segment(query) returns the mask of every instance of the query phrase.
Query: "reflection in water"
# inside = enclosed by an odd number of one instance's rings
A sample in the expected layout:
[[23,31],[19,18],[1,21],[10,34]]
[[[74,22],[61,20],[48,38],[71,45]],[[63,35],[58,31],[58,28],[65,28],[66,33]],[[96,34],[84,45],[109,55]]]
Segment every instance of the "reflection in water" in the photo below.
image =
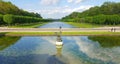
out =
[[17,42],[20,38],[21,37],[16,37],[4,36],[0,36],[0,50],[3,50],[8,47],[16,43],[16,40]]
[[57,51],[56,56],[60,56],[58,57],[62,56],[61,52],[62,54],[62,49],[63,45],[56,45],[56,47]]
[[[104,48],[106,47],[101,47],[100,43],[98,42],[93,41],[88,38],[88,36],[62,36],[62,38],[64,45],[62,46],[56,46],[56,38],[55,36],[39,37],[27,37],[27,36],[19,39],[14,45],[10,46],[7,47],[7,48],[0,51],[0,64],[2,63],[5,64],[118,64],[120,63],[119,58],[120,60],[120,46],[109,48],[110,47]],[[13,39],[8,39],[9,41]],[[0,42],[3,40],[0,38],[1,41]]]
[[59,34],[57,37],[57,40],[55,44],[56,46],[56,54],[49,57],[48,60],[48,64],[68,64],[67,60],[68,61],[62,54],[62,51],[63,43],[61,38]]
[[58,34],[57,32],[57,37],[56,46],[57,52],[56,56],[61,56],[61,54],[63,43],[61,36],[61,28],[60,27],[60,32]]
[[99,42],[102,47],[113,47],[120,46],[120,36],[89,36],[88,38],[93,41],[95,41]]
[[66,58],[62,55],[61,51],[62,53],[62,45],[56,45],[56,50],[57,48],[56,54],[49,57],[48,60],[48,64],[68,64]]

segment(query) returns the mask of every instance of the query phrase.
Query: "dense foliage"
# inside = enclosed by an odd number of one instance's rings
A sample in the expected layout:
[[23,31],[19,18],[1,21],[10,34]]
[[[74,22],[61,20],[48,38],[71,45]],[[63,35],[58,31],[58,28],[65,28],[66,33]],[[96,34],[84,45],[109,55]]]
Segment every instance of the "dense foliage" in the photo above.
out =
[[2,0],[0,0],[0,26],[4,25],[2,26],[7,25],[12,25],[25,24],[33,23],[40,22],[47,22],[52,20],[50,19],[42,19],[41,15],[37,13],[29,12],[23,10],[18,8],[18,7],[14,5],[10,2],[6,2]]
[[45,22],[52,21],[48,19],[44,19],[35,17],[24,16],[20,16],[16,15],[7,14],[2,16],[1,14],[2,19],[1,17],[1,21],[3,18],[4,21],[2,22],[9,24],[9,25],[12,24],[13,25],[18,24],[31,23],[41,22]]
[[14,19],[13,20],[13,15],[7,14],[8,15],[4,15],[3,18],[4,22],[5,22],[10,25],[11,24],[13,23]]
[[67,21],[82,22],[88,23],[101,24],[105,24],[109,25],[120,24],[120,3],[110,2],[105,2],[103,5],[99,6],[92,7],[88,10],[84,11],[80,13],[81,12],[74,12],[71,14],[63,18],[63,21]]
[[4,14],[2,15],[8,14],[19,15],[26,16],[37,17],[42,18],[41,15],[37,14],[39,13],[28,12],[18,8],[18,7],[14,5],[10,2],[8,2],[0,1],[0,14]]

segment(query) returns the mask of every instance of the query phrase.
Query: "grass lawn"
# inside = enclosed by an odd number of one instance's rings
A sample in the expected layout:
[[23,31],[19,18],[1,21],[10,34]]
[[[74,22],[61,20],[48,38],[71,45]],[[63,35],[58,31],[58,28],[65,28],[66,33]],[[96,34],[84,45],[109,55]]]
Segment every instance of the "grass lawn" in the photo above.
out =
[[9,26],[9,28],[33,28],[41,26],[49,22],[40,22],[38,23],[25,24],[13,26]]
[[[107,26],[105,27],[110,27],[115,26],[113,25],[99,25],[95,24],[83,23],[71,22],[66,22],[66,23],[74,26],[78,28],[93,28],[102,27]],[[116,26],[120,26],[120,25],[115,25]]]
[[65,22],[67,23],[74,26],[78,28],[92,28],[101,27],[101,25],[92,24],[86,23],[82,23],[70,22]]
[[[119,37],[120,33],[120,32],[62,32],[62,35],[65,36],[75,36],[79,35],[77,36],[82,35],[89,35],[87,36],[92,35],[108,35],[106,36],[116,35],[117,36],[118,35]],[[53,36],[57,34],[54,32],[8,32],[10,33],[6,33],[5,35],[10,36]]]

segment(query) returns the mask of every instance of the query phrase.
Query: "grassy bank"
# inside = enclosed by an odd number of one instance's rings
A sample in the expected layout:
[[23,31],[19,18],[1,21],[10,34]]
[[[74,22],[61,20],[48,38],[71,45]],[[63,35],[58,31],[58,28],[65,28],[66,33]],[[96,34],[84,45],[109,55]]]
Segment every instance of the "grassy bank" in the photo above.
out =
[[[118,35],[119,37],[120,33],[120,32],[62,32],[62,35],[65,36],[83,36],[81,35],[86,36],[90,36],[88,35],[93,36],[91,35],[95,36],[93,35],[98,36],[105,36],[103,35],[108,36],[116,35],[117,36]],[[10,36],[53,36],[57,34],[54,32],[10,32],[8,33],[4,33],[5,35]]]
[[41,22],[37,23],[31,23],[18,25],[13,26],[9,26],[9,28],[33,28],[41,26],[47,24],[49,22]]
[[66,23],[74,26],[78,28],[92,28],[101,27],[101,25],[91,24],[87,23],[83,23],[71,22],[66,22]]
[[[100,25],[87,23],[83,23],[71,22],[66,22],[66,23],[74,26],[78,28],[94,28],[107,26],[105,27],[113,27],[114,25]],[[120,25],[115,25],[116,26],[120,26]]]

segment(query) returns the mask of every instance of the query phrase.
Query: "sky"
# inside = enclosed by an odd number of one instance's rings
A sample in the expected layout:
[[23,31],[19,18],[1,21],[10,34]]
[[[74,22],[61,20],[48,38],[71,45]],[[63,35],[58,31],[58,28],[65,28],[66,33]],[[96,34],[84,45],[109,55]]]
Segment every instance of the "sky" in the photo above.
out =
[[59,19],[68,15],[72,13],[73,12],[81,12],[90,8],[90,7],[99,6],[103,4],[103,3],[107,1],[114,2],[120,2],[120,0],[6,0],[11,2],[20,8],[21,9],[31,12],[33,12],[41,14],[42,17],[44,18],[48,18]]

